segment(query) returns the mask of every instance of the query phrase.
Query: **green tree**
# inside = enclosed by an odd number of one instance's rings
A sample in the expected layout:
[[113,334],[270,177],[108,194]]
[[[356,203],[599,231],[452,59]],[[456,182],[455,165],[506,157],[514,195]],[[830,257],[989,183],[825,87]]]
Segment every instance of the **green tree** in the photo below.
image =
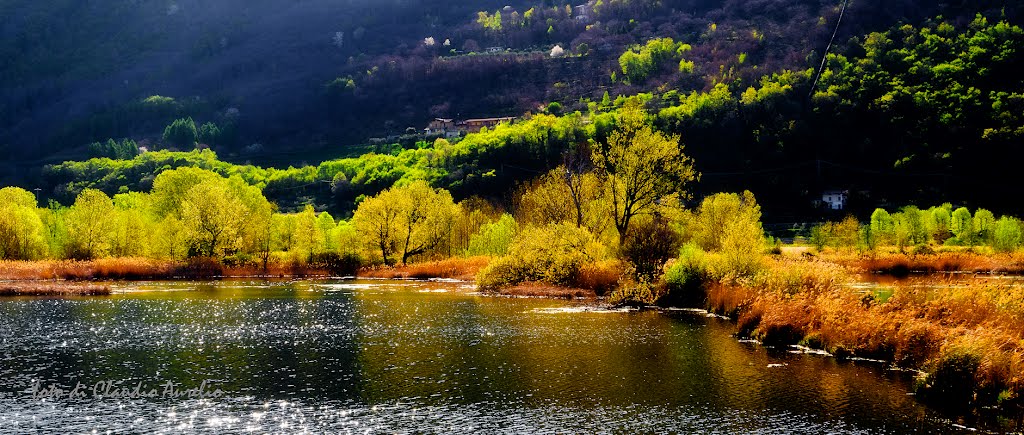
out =
[[162,138],[165,142],[180,148],[189,148],[194,146],[198,138],[198,132],[195,123],[191,117],[175,120],[165,128]]
[[371,250],[378,250],[385,265],[394,265],[394,256],[398,248],[398,229],[402,205],[392,200],[395,195],[390,194],[388,190],[376,196],[368,198],[360,202],[352,218],[352,222],[361,238],[369,245]]
[[43,256],[47,252],[46,231],[37,209],[37,201],[34,194],[23,189],[12,187],[0,188],[0,259],[29,260]]
[[237,247],[238,237],[246,217],[245,209],[240,199],[232,193],[226,182],[208,181],[197,184],[189,189],[181,203],[181,220],[184,225],[184,233],[189,244],[191,256],[215,257]]
[[314,210],[311,205],[306,205],[302,211],[296,215],[296,224],[295,235],[299,249],[305,253],[305,261],[312,262],[315,254],[321,252],[323,244],[324,234],[318,225],[317,218]]
[[152,244],[150,240],[151,236],[154,232],[154,225],[150,216],[149,198],[147,194],[136,192],[117,194],[112,200],[114,207],[114,213],[110,218],[112,222],[111,237],[111,255],[118,257],[140,257],[148,255]]
[[969,210],[963,206],[953,211],[950,222],[950,229],[954,237],[961,243],[972,243],[973,218]]
[[452,228],[457,209],[449,192],[431,188],[423,181],[418,181],[405,186],[397,186],[383,192],[375,197],[364,200],[357,209],[352,219],[357,230],[372,247],[380,252],[383,260],[387,264],[393,264],[393,256],[400,256],[403,264],[407,264],[412,257],[429,253],[444,247]]
[[480,255],[495,256],[502,256],[506,254],[510,245],[518,230],[518,225],[515,219],[509,214],[503,214],[497,221],[485,224],[481,226],[479,231],[471,236],[466,254],[468,256],[476,256]]
[[1017,249],[1021,246],[1022,239],[1021,222],[1017,219],[1008,216],[1004,216],[995,222],[993,232],[993,246],[997,252],[1011,252]]
[[979,209],[975,213],[973,221],[973,238],[977,243],[986,244],[986,245],[991,244],[994,230],[995,220],[993,213],[985,209]]
[[929,209],[927,217],[930,235],[932,239],[939,243],[943,243],[952,236],[951,228],[952,210],[951,204],[947,203],[941,206]]
[[216,124],[209,122],[202,125],[199,129],[197,138],[200,143],[208,145],[219,145],[221,137],[221,130]]
[[881,208],[876,208],[872,214],[869,225],[868,239],[868,243],[871,248],[883,243],[892,243],[894,234],[894,225],[892,216],[885,210]]
[[678,136],[667,136],[654,130],[646,121],[646,114],[638,101],[632,100],[620,112],[618,125],[605,142],[593,147],[593,160],[604,179],[614,224],[618,232],[620,244],[625,238],[632,220],[637,215],[652,213],[666,197],[683,194],[685,187],[697,177],[692,160],[684,154]]
[[115,210],[111,200],[104,192],[94,189],[85,189],[78,196],[68,213],[68,220],[69,234],[76,252],[73,256],[91,259],[104,255],[109,247],[109,241],[113,224],[111,218]]
[[331,214],[325,211],[320,213],[317,217],[317,223],[316,223],[318,230],[322,235],[322,240],[323,242],[321,248],[322,252],[338,252],[338,240],[330,235],[333,233],[337,224]]
[[[703,250],[707,252],[718,252],[724,249],[723,239],[725,227],[735,226],[738,230],[747,226],[735,224],[738,220],[760,225],[761,211],[752,192],[745,191],[741,194],[731,193],[720,193],[704,198],[690,222],[688,230],[691,235],[691,241],[695,243]],[[761,235],[760,233],[751,234],[759,244]]]

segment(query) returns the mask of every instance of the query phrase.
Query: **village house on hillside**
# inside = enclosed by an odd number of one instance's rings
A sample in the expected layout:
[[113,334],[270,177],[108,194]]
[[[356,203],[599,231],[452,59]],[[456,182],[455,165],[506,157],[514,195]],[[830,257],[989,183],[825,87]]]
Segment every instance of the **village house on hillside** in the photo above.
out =
[[466,119],[457,125],[464,131],[468,133],[475,133],[480,131],[484,128],[492,128],[502,123],[512,123],[516,118],[514,117],[498,117],[494,118]]
[[476,133],[480,131],[484,128],[492,128],[502,123],[510,123],[515,121],[516,117],[496,117],[494,118],[488,118],[468,119],[460,121],[446,118],[434,118],[424,130],[425,134],[430,135],[441,135],[447,138],[453,138],[470,133]]
[[590,23],[592,20],[592,12],[597,1],[590,0],[584,4],[578,5],[574,7],[574,11],[575,18],[578,22],[586,24]]
[[838,211],[845,209],[850,191],[844,190],[827,190],[822,193],[821,202],[825,209]]

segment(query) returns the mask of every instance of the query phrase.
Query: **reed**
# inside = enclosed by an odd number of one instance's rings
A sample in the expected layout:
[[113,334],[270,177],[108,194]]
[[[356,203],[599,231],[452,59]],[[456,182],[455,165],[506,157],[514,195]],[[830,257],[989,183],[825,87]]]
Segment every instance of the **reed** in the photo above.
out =
[[63,282],[33,282],[22,281],[16,282],[0,283],[0,296],[6,297],[15,296],[84,296],[107,295],[111,294],[111,290],[109,286],[99,285],[87,285]]
[[841,358],[856,356],[890,361],[897,365],[922,371],[917,384],[922,396],[939,402],[1015,408],[1022,404],[1021,395],[1024,391],[1024,289],[1008,285],[964,285],[933,288],[895,286],[891,297],[883,301],[871,293],[859,292],[846,285],[849,280],[848,268],[819,261],[796,262],[776,259],[767,261],[756,275],[706,285],[708,309],[736,318],[739,333],[772,345],[801,344],[825,350]]
[[824,260],[867,272],[897,276],[905,276],[911,274],[920,274],[952,272],[1024,274],[1024,254],[1020,253],[997,254],[966,250],[952,250],[925,254],[895,253],[859,254],[830,252],[819,256]]
[[383,266],[363,268],[356,274],[361,277],[393,279],[419,279],[440,278],[470,281],[474,280],[477,274],[490,263],[491,257],[485,256],[475,256],[466,258],[456,257],[435,261],[388,267]]

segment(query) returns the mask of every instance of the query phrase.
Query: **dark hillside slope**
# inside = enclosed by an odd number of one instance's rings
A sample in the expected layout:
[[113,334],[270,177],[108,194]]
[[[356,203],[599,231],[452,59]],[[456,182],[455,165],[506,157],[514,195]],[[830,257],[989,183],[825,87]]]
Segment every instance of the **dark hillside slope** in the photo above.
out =
[[[127,136],[155,147],[165,124],[177,117],[192,116],[199,122],[216,122],[232,133],[214,148],[227,159],[273,165],[308,162],[346,154],[345,147],[420,127],[434,116],[465,117],[519,115],[558,100],[569,110],[585,108],[585,101],[662,89],[710,90],[716,82],[728,82],[739,90],[771,72],[815,66],[830,35],[841,3],[821,0],[783,1],[608,0],[593,8],[588,22],[552,2],[515,1],[369,0],[227,0],[215,1],[11,0],[0,3],[0,40],[0,152],[7,156],[0,181],[10,184],[24,178],[26,169],[47,163],[87,157],[86,143]],[[904,22],[915,23],[940,14],[965,24],[979,11],[1016,20],[1023,6],[1011,1],[947,2],[862,0],[849,2],[838,41]],[[680,72],[671,61],[642,79],[624,80],[618,58],[627,47],[655,37],[670,37],[693,47],[684,57],[694,62],[693,72]],[[485,27],[477,17],[480,12],[491,18],[502,12],[499,29]],[[548,53],[555,44],[567,50],[566,57],[552,58]],[[510,51],[492,55],[469,55],[489,47]],[[351,80],[352,86],[326,86],[338,77]],[[154,94],[174,99],[143,101]]]

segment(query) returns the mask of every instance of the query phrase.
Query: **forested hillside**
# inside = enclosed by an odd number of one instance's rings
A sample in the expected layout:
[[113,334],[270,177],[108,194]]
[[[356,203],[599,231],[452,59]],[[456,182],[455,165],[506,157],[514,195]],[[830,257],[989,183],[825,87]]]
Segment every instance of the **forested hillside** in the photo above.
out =
[[[991,0],[964,4],[905,1],[799,2],[601,0],[581,5],[525,2],[377,2],[309,0],[297,2],[110,2],[4,2],[4,64],[0,69],[0,146],[6,154],[3,182],[41,187],[41,197],[67,201],[88,185],[116,194],[120,189],[143,190],[161,169],[168,155],[139,156],[148,166],[112,161],[68,163],[39,173],[44,164],[93,157],[133,158],[139,145],[146,150],[212,148],[222,161],[292,169],[270,170],[277,178],[258,181],[287,208],[311,201],[324,209],[351,210],[356,200],[404,179],[425,179],[460,196],[479,195],[500,199],[516,184],[558,164],[567,150],[604,139],[627,96],[643,100],[659,130],[679,135],[703,176],[697,193],[752,188],[764,200],[767,216],[805,214],[824,188],[850,189],[852,206],[867,208],[920,198],[935,201],[972,201],[998,210],[993,187],[1009,182],[1021,130],[1021,79],[1013,74],[1021,66],[1020,4]],[[417,134],[434,117],[465,117],[518,116],[521,124],[441,143]],[[817,71],[834,31],[836,36],[819,81]]]

